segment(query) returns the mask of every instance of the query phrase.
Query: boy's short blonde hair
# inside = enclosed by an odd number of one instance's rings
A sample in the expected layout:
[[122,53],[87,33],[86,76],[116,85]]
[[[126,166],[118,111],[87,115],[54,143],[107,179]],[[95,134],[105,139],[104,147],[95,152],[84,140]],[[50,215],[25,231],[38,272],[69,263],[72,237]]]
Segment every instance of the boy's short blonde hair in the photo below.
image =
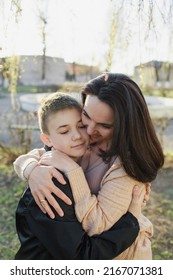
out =
[[72,109],[74,108],[80,111],[81,113],[82,108],[81,104],[74,98],[67,94],[66,94],[58,92],[53,94],[52,94],[45,98],[41,104],[40,108],[38,110],[38,119],[39,125],[41,132],[48,134],[49,134],[48,128],[47,125],[48,118],[49,116],[58,112],[65,109]]

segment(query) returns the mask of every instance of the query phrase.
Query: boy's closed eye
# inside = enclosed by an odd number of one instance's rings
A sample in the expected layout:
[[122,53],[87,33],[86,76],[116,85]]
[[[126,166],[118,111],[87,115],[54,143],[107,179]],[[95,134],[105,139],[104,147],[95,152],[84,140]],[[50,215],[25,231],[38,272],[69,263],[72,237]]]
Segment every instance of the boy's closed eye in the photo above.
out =
[[66,134],[70,131],[67,130],[66,131],[58,132],[61,134]]

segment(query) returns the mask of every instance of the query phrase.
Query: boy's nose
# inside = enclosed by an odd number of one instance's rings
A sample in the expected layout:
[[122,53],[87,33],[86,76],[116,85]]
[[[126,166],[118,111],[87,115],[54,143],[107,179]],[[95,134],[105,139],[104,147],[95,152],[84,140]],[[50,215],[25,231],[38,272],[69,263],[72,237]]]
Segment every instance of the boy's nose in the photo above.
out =
[[81,137],[81,133],[79,131],[75,131],[72,138],[74,140],[82,138]]

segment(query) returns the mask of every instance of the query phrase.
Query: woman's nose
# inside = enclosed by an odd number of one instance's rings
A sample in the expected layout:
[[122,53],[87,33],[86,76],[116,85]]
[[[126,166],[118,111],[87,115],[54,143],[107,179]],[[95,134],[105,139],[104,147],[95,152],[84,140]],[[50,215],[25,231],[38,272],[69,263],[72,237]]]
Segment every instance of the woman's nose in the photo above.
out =
[[95,129],[95,124],[92,122],[88,124],[87,127],[87,133],[88,135],[92,135]]

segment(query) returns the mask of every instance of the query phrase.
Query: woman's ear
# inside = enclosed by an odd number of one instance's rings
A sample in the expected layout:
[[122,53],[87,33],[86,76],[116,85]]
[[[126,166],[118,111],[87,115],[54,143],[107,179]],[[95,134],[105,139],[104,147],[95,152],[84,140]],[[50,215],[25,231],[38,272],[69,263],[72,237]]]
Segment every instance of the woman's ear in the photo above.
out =
[[52,142],[51,144],[50,136],[44,133],[41,133],[40,136],[41,141],[46,145],[50,147],[52,147]]

